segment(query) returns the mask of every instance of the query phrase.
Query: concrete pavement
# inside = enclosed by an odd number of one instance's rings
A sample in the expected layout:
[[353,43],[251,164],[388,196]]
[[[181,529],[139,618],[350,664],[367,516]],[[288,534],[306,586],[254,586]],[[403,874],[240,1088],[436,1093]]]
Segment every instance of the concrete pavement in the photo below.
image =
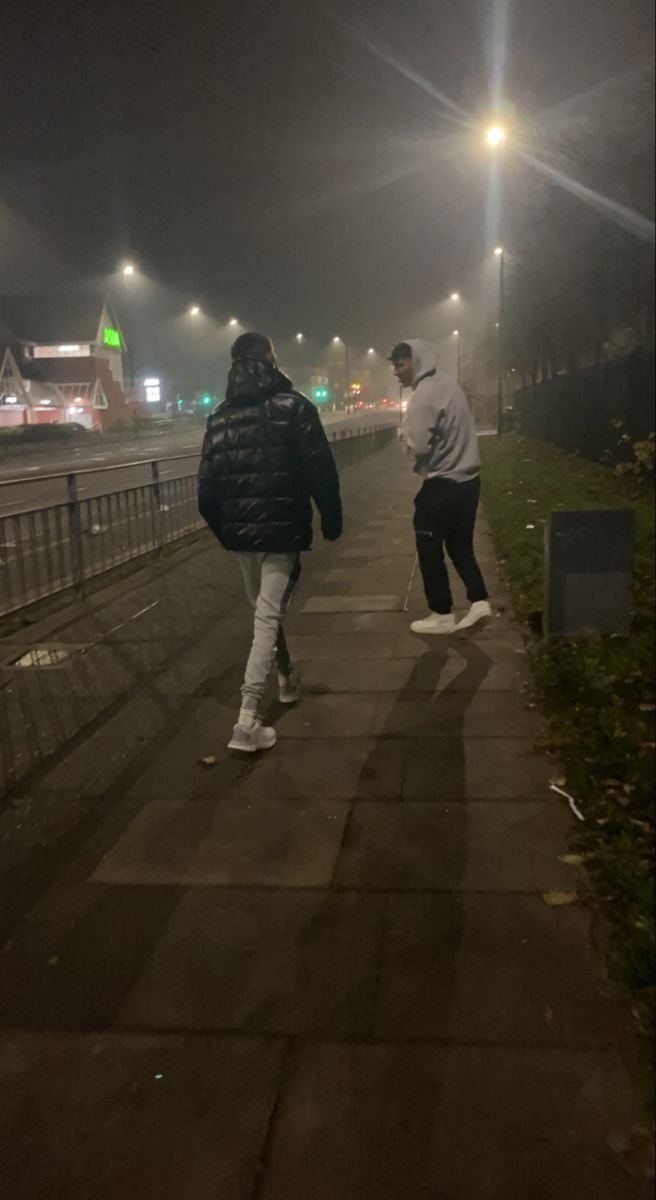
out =
[[[526,690],[524,643],[499,577],[489,533],[481,520],[477,544],[497,614],[490,628],[470,640],[415,638],[407,623],[425,607],[416,573],[409,518],[415,482],[396,445],[345,473],[346,536],[306,557],[302,588],[288,623],[290,645],[302,671],[303,700],[292,710],[268,700],[280,741],[271,753],[244,761],[225,750],[251,629],[234,563],[209,541],[2,646],[13,743],[30,768],[15,774],[11,802],[0,823],[0,873],[4,920],[3,972],[0,981],[0,1170],[11,1198],[86,1200],[298,1200],[634,1200],[649,1193],[637,1149],[640,1112],[625,1062],[626,1005],[605,978],[583,874],[566,861],[571,814],[547,786],[556,770],[542,721]],[[17,668],[16,655],[37,647],[66,655],[49,669]],[[554,907],[552,893],[577,894],[576,902]]]

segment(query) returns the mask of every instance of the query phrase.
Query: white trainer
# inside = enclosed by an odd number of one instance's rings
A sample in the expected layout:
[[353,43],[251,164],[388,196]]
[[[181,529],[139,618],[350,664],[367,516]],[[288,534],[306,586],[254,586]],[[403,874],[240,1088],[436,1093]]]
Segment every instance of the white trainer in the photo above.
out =
[[445,635],[453,634],[456,629],[456,624],[454,614],[442,614],[432,613],[426,618],[414,621],[410,627],[411,631],[418,634]]
[[482,628],[489,622],[493,615],[492,609],[488,601],[473,602],[469,611],[457,625],[457,632],[465,631],[474,627]]
[[263,726],[259,718],[254,724],[247,726],[238,723],[234,726],[232,737],[228,744],[228,748],[242,752],[251,753],[272,748],[276,742],[276,733],[273,727]]
[[284,704],[294,704],[300,699],[300,683],[297,671],[293,667],[289,675],[278,674],[279,696],[280,702]]

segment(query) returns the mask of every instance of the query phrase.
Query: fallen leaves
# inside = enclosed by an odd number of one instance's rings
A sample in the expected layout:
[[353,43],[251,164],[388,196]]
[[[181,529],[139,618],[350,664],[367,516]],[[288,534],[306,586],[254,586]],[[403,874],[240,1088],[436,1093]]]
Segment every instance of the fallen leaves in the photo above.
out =
[[574,903],[578,900],[578,894],[575,892],[551,891],[542,893],[542,898],[546,904],[552,907],[562,907],[570,905]]
[[199,764],[207,768],[215,766],[217,761],[216,757],[212,755],[207,756],[203,757],[199,760]]
[[565,865],[572,866],[581,866],[584,862],[584,857],[579,854],[566,854],[558,857],[558,861]]

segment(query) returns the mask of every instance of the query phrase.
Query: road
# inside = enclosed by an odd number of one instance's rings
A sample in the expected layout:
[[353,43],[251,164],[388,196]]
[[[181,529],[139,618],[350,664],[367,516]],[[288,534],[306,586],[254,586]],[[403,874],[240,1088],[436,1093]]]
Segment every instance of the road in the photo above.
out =
[[[23,457],[0,460],[0,516],[67,502],[67,483],[65,477],[57,480],[48,477],[58,473],[81,472],[77,481],[78,496],[86,499],[148,483],[152,479],[149,465],[153,460],[161,461],[160,479],[169,480],[195,473],[204,427],[157,434],[149,438],[142,437],[124,442],[104,445],[94,439],[87,451],[79,447],[57,447],[50,455],[38,451]],[[339,434],[342,430],[363,429],[377,424],[399,422],[398,409],[380,410],[347,416],[343,413],[327,413],[321,418],[329,434]],[[122,470],[106,470],[124,464],[131,464]]]
[[[71,508],[66,475],[53,471],[54,462],[48,459],[32,465],[32,473],[0,483],[0,614],[5,614],[71,585],[83,575],[87,579],[202,526],[197,510],[196,475],[200,444],[198,439],[192,443],[187,432],[187,443],[178,436],[160,436],[157,445],[108,445],[100,467],[97,453],[71,460],[71,450],[60,469],[76,472],[77,505]],[[325,422],[329,437],[337,442],[338,462],[350,443],[341,440],[382,425],[394,426],[399,413],[371,412],[357,416],[329,415]],[[159,463],[159,482],[154,481],[152,461]],[[138,448],[139,458],[131,457]]]

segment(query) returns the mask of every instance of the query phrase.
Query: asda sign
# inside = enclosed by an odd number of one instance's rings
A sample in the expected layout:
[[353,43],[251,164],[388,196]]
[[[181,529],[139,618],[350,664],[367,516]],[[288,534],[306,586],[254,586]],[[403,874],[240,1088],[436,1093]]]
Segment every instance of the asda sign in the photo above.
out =
[[121,336],[119,331],[110,327],[104,327],[103,329],[102,340],[104,345],[112,348],[121,349]]

